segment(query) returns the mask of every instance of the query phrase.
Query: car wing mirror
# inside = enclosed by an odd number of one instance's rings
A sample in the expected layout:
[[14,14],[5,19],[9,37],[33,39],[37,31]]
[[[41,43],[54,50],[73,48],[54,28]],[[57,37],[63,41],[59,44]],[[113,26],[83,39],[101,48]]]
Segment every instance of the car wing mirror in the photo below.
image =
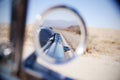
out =
[[[80,57],[85,52],[86,48],[87,35],[87,31],[85,23],[83,19],[76,9],[73,8],[69,6],[63,5],[57,5],[59,6],[54,6],[48,9],[40,15],[38,17],[34,32],[35,51],[35,52],[31,53],[33,54],[27,58],[24,63],[25,67],[29,67],[29,71],[27,68],[28,73],[33,73],[30,71],[34,71],[40,73],[41,73],[41,69],[42,70],[45,76],[46,74],[47,76],[46,79],[48,79],[47,77],[51,77],[47,75],[50,75],[49,73],[54,74],[59,74],[57,75],[52,75],[52,78],[56,77],[59,79],[74,79],[69,76],[66,77],[62,75],[50,70],[44,66],[44,70],[41,62],[40,64],[38,61],[39,59],[48,64],[51,64],[55,66],[58,65],[63,65],[71,62],[71,61],[76,59],[76,57]],[[46,71],[46,70],[48,71],[44,73],[45,70]]]

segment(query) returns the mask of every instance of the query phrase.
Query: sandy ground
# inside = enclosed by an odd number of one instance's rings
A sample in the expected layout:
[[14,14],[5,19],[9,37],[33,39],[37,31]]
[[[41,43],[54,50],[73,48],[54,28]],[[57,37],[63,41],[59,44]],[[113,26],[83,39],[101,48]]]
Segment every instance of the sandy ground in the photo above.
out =
[[[120,80],[120,38],[119,36],[120,32],[119,30],[105,29],[89,28],[88,31],[88,38],[87,49],[84,55],[79,58],[78,58],[74,60],[70,63],[61,65],[56,65],[56,66],[51,64],[43,63],[43,65],[48,66],[46,67],[50,68],[55,71],[67,76],[73,77],[74,79],[81,80]],[[70,35],[68,40],[69,40],[70,43],[72,40],[73,46],[77,47],[76,46],[78,41],[76,40],[78,35],[76,35],[72,33],[68,32],[69,33],[65,32],[67,36]],[[31,47],[28,45],[33,45],[29,40],[25,42],[27,46],[26,45],[27,51],[30,50],[32,51]],[[41,60],[36,60],[41,63],[42,63]]]
[[[68,76],[72,77],[77,80],[120,80],[120,40],[119,33],[120,35],[120,30],[105,29],[89,28],[88,29],[88,38],[87,49],[84,55],[80,57],[77,58],[69,63],[60,65],[55,65],[51,64],[43,63],[42,64],[53,70],[62,74],[66,76]],[[33,50],[34,52],[34,44],[33,39],[34,39],[31,31],[34,29],[30,27],[30,28],[27,29],[27,31],[24,45],[24,49],[23,54],[24,52],[23,59],[24,59],[30,55]],[[5,32],[1,32],[0,30],[0,41],[6,41],[8,40],[7,36],[6,38],[3,38],[3,34],[6,34],[6,36],[9,35]],[[76,44],[76,38],[72,39],[74,38],[70,37],[72,42]],[[38,59],[37,61],[41,63],[43,61]],[[77,38],[77,35],[73,35],[74,37],[76,36]],[[70,35],[70,34],[71,33],[67,34]],[[72,37],[72,34],[71,35]]]

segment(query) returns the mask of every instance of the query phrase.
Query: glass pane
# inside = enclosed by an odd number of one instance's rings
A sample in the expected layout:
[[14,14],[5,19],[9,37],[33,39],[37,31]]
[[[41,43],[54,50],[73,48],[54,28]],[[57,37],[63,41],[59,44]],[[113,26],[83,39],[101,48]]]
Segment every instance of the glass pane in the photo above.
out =
[[11,0],[0,0],[0,43],[7,42],[9,41],[9,34],[10,30],[9,32],[10,28],[10,24],[11,12]]

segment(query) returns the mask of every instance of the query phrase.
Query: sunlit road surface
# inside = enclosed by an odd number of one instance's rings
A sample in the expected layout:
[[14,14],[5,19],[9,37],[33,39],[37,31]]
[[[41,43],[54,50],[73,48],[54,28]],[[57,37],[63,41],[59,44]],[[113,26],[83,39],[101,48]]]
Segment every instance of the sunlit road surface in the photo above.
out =
[[83,56],[80,58],[78,58],[70,63],[65,64],[61,65],[58,65],[48,64],[40,59],[37,60],[37,62],[41,63],[49,68],[53,70],[55,70],[55,71],[67,76],[73,77],[77,80],[120,80],[120,63],[116,62],[110,60],[109,57],[107,57],[103,56],[102,59],[97,58],[88,56]]
[[[95,57],[88,55],[90,56],[83,55],[85,56],[81,56],[81,57],[76,59],[72,61],[70,62],[72,63],[68,63],[60,65],[56,65],[44,62],[44,61],[40,59],[42,58],[37,59],[37,62],[44,65],[45,66],[46,66],[51,69],[64,75],[72,77],[78,80],[120,80],[120,63],[118,62],[113,61],[111,58],[112,57],[106,56],[104,56],[104,55],[99,58]],[[34,50],[33,43],[32,43],[28,41],[27,42],[26,44],[25,42],[24,52],[23,50],[24,56],[23,54],[23,59],[26,59]]]
[[62,34],[63,33],[60,33],[63,43],[63,45],[68,47],[72,50],[65,52],[66,57],[69,58],[73,57],[74,55],[72,48],[71,49],[70,45],[68,45],[67,41],[65,39]]
[[[56,65],[44,62],[41,58],[37,59],[37,62],[44,65],[45,66],[46,66],[51,69],[64,75],[72,77],[78,80],[120,80],[120,64],[119,60],[118,62],[112,59],[112,56],[102,55],[97,55],[100,57],[95,57],[90,55],[92,54],[88,55],[87,54],[85,55],[80,57],[80,59],[78,56],[78,58],[74,60],[69,63],[64,64],[60,65]],[[28,41],[26,41],[23,53],[24,53],[23,58],[24,59],[28,57],[34,50],[33,42],[30,42],[28,38]],[[103,36],[102,33],[101,36]],[[91,31],[94,32],[96,31]],[[108,32],[110,31],[105,31]]]

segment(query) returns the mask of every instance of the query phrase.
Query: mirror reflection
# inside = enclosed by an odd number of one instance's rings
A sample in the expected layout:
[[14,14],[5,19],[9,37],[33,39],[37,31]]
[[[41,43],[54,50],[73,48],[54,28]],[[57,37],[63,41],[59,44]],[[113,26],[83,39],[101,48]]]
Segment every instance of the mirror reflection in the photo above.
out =
[[38,33],[40,49],[43,50],[43,53],[41,53],[37,52],[41,55],[45,55],[50,57],[56,60],[60,61],[64,61],[72,58],[76,56],[78,54],[75,52],[78,47],[82,42],[82,40],[83,40],[81,36],[82,36],[82,32],[81,27],[85,27],[83,26],[83,22],[80,21],[78,16],[76,16],[76,14],[69,10],[65,9],[57,8],[59,9],[56,9],[49,11],[43,15],[42,14],[41,24],[39,25],[39,29],[40,29]]

